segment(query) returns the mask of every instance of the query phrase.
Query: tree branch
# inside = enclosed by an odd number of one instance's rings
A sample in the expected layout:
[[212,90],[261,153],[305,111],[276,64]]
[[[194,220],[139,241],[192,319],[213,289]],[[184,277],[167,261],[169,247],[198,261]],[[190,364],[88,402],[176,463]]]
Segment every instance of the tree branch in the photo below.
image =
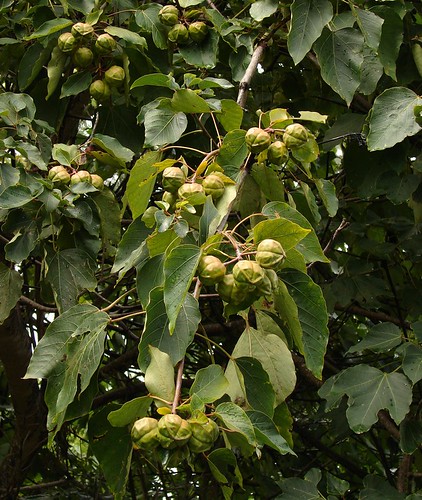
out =
[[251,60],[239,85],[239,91],[237,99],[237,104],[243,108],[245,108],[246,103],[248,95],[250,85],[252,78],[257,71],[257,67],[264,54],[267,44],[265,41],[260,41],[253,52]]

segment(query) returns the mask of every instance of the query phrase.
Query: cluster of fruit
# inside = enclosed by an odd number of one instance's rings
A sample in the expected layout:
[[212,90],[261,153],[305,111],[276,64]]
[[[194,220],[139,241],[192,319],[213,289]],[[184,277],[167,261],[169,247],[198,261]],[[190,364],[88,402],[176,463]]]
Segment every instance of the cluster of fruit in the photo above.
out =
[[71,55],[73,62],[78,69],[85,69],[94,66],[93,70],[100,73],[103,77],[93,81],[90,87],[90,94],[97,102],[103,102],[109,99],[113,90],[121,87],[125,79],[125,71],[122,67],[113,63],[113,59],[107,58],[106,64],[110,67],[104,71],[102,69],[104,56],[110,56],[117,47],[117,43],[115,39],[107,33],[103,33],[97,36],[92,25],[80,22],[73,25],[70,32],[66,32],[61,34],[58,39],[58,47],[64,53]]
[[273,289],[273,285],[277,280],[275,273],[276,269],[281,265],[285,258],[285,253],[281,245],[278,241],[271,239],[264,239],[257,246],[255,256],[255,260],[243,259],[235,263],[231,273],[226,274],[226,267],[218,257],[211,255],[202,256],[197,269],[198,276],[202,283],[206,285],[212,285],[216,284],[216,290],[223,301],[236,306],[242,304],[253,301],[262,295],[267,296],[271,294]]
[[104,186],[103,178],[96,174],[92,174],[85,170],[80,170],[70,174],[66,168],[62,165],[58,165],[51,168],[48,173],[48,179],[57,184],[67,184],[74,185],[83,182],[87,183],[92,185],[99,190],[102,190]]
[[159,18],[161,23],[167,26],[171,27],[167,35],[170,42],[182,45],[189,43],[189,41],[200,43],[205,40],[209,30],[208,25],[200,19],[203,11],[197,10],[180,11],[176,6],[168,5],[162,8],[159,12]]
[[165,449],[188,448],[191,453],[201,453],[210,450],[213,446],[219,435],[219,429],[217,424],[203,413],[198,412],[198,414],[186,420],[176,414],[167,414],[163,416],[158,420],[151,417],[145,417],[138,420],[134,423],[131,433],[132,438],[135,448],[147,451],[151,451],[161,447]]
[[272,163],[277,166],[285,164],[289,157],[289,150],[293,150],[302,146],[307,142],[309,137],[307,129],[302,124],[294,123],[289,125],[282,131],[277,130],[273,131],[273,135],[282,134],[282,140],[279,139],[273,140],[272,135],[266,130],[256,127],[250,128],[245,135],[245,141],[248,148],[252,153],[260,153],[266,149],[267,159]]

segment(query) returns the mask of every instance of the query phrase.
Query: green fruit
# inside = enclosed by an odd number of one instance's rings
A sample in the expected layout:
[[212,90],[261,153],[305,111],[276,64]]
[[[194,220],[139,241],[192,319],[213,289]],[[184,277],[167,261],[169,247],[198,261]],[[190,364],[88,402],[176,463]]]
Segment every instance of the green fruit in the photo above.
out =
[[273,288],[272,283],[270,279],[267,275],[268,274],[264,274],[264,277],[262,281],[257,285],[256,290],[257,291],[259,295],[266,296],[270,296],[272,293]]
[[168,26],[173,26],[177,24],[178,23],[179,13],[177,7],[170,5],[166,5],[168,6],[165,6],[159,11],[158,16],[161,22],[162,23]]
[[203,11],[199,9],[190,9],[186,11],[185,10],[184,16],[186,19],[195,21],[199,20],[202,16],[203,15]]
[[150,450],[155,448],[160,444],[157,437],[158,433],[158,423],[156,419],[148,417],[144,417],[144,418],[137,420],[134,424],[131,431],[131,436],[135,446],[140,449],[146,450]]
[[177,167],[168,167],[163,171],[162,178],[162,185],[165,190],[171,193],[177,192],[180,187],[186,182],[186,176],[184,172],[181,168]]
[[112,52],[116,48],[117,44],[115,40],[112,36],[107,33],[105,33],[100,35],[97,39],[95,43],[95,49],[98,54],[107,54]]
[[72,52],[77,46],[77,42],[75,38],[70,32],[66,32],[61,34],[58,39],[58,46],[62,52],[69,53],[67,52]]
[[190,38],[194,41],[198,43],[202,42],[206,37],[209,31],[208,26],[203,22],[201,21],[197,21],[190,24],[188,30]]
[[93,26],[87,23],[85,23],[79,22],[81,23],[77,23],[72,26],[71,31],[72,35],[76,38],[86,37],[94,32],[94,30]]
[[257,252],[255,256],[256,262],[262,267],[268,269],[273,269],[278,267],[286,257],[285,253],[282,246],[278,241],[271,239],[264,239],[258,244],[257,248]]
[[226,273],[226,268],[222,262],[217,257],[210,255],[206,255],[201,258],[198,267],[198,274],[201,282],[205,285],[212,285],[222,281]]
[[170,207],[170,209],[173,209],[177,201],[177,195],[178,194],[167,191],[163,192],[162,201],[168,203]]
[[66,184],[69,183],[70,179],[70,175],[67,171],[65,167],[59,165],[54,167],[53,167],[49,170],[48,175],[48,179],[52,180],[54,184],[55,183],[62,183]]
[[179,198],[188,201],[192,205],[200,205],[204,203],[206,199],[206,195],[204,189],[202,185],[197,183],[184,183],[178,190],[178,194]]
[[103,80],[96,80],[89,86],[89,92],[91,96],[99,102],[105,102],[110,98],[111,92],[110,86]]
[[91,65],[92,62],[94,57],[93,53],[89,48],[85,47],[79,47],[73,54],[72,59],[76,66],[81,68],[85,68]]
[[197,423],[191,423],[192,435],[188,443],[189,449],[194,453],[201,453],[207,451],[212,448],[213,445],[218,436],[219,432],[217,424],[210,419],[208,423],[204,425]]
[[91,183],[91,175],[88,171],[84,170],[81,170],[72,175],[70,181],[71,185],[77,184],[82,182]]
[[218,283],[216,287],[217,292],[223,301],[231,304],[238,305],[246,301],[250,293],[249,287],[244,287],[240,286],[235,282],[233,274],[226,274],[221,282]]
[[285,144],[281,141],[276,141],[271,143],[267,151],[267,157],[270,162],[276,165],[280,165],[284,164],[287,160],[289,156],[288,150]]
[[111,67],[105,72],[104,77],[105,81],[111,86],[109,87],[119,87],[124,82],[125,78],[125,73],[124,69],[120,66],[116,65],[114,65]]
[[181,44],[186,44],[189,40],[189,32],[185,25],[178,23],[168,32],[168,40],[171,42]]
[[258,153],[268,148],[271,143],[271,138],[269,134],[264,130],[257,127],[253,127],[246,132],[245,139],[246,144],[249,150],[254,153]]
[[308,139],[308,133],[305,127],[300,124],[292,124],[287,126],[283,135],[283,140],[288,149],[294,149],[299,147],[306,143]]
[[233,268],[233,274],[235,281],[240,285],[252,285],[257,286],[264,278],[265,274],[263,269],[257,262],[248,260],[239,260]]
[[202,185],[205,191],[206,195],[211,195],[213,199],[218,199],[223,195],[225,190],[225,186],[223,180],[219,176],[214,174],[210,174],[210,175],[206,177],[203,181]]
[[104,186],[104,181],[101,176],[100,176],[96,174],[91,174],[91,184],[99,190],[103,190]]
[[175,446],[180,447],[188,442],[192,434],[191,428],[189,423],[176,414],[165,414],[158,422],[158,438],[163,447],[167,448],[171,448]]

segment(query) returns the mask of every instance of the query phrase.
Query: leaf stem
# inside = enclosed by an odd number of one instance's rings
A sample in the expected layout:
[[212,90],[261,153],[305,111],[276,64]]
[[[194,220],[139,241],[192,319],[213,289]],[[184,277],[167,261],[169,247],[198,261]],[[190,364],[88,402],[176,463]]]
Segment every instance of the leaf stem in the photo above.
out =
[[127,291],[123,294],[117,298],[117,299],[101,310],[101,312],[106,312],[110,310],[111,309],[126,296],[136,290],[136,288],[131,288],[131,289]]

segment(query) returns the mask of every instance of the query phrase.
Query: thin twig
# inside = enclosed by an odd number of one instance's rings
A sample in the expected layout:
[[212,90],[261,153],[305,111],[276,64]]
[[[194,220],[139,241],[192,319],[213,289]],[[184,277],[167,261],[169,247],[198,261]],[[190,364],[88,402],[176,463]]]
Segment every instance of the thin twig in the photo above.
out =
[[257,67],[263,56],[267,45],[266,41],[260,41],[256,47],[252,55],[251,60],[239,85],[239,91],[237,101],[237,103],[240,107],[245,108],[249,90],[249,87],[252,79],[257,70]]
[[53,313],[57,313],[58,309],[54,307],[51,307],[40,304],[24,296],[20,296],[19,302],[29,305],[33,308],[44,312]]
[[180,362],[178,368],[176,380],[175,391],[174,397],[172,405],[172,413],[174,414],[176,413],[176,409],[179,404],[181,393],[182,385],[183,373],[185,358],[183,358]]

